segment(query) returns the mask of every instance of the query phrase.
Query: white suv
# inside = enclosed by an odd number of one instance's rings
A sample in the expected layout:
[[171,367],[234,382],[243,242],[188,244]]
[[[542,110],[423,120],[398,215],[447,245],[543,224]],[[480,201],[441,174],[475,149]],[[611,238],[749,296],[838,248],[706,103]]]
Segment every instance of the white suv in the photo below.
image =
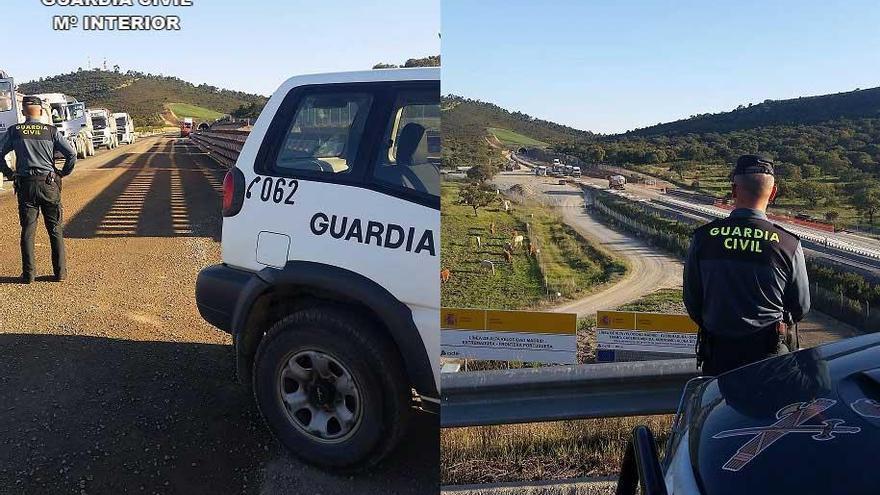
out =
[[316,465],[344,468],[374,464],[389,452],[404,433],[413,406],[439,412],[439,385],[440,68],[421,68],[300,76],[288,80],[271,98],[224,181],[222,263],[202,270],[195,289],[199,311],[208,322],[233,334],[239,379],[252,384],[257,403],[270,428],[290,450]]

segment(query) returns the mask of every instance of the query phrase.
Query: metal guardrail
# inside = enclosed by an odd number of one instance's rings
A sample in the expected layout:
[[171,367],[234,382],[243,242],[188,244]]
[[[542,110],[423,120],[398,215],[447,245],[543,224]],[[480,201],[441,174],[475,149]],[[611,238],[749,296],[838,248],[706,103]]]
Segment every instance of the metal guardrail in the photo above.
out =
[[216,129],[218,130],[197,131],[190,134],[190,140],[203,151],[209,154],[217,161],[223,165],[230,168],[234,166],[250,131],[241,129]]
[[443,375],[441,391],[441,427],[454,427],[505,424],[593,418],[675,413],[686,382],[699,374],[694,359],[668,360],[593,364],[510,370],[488,371]]

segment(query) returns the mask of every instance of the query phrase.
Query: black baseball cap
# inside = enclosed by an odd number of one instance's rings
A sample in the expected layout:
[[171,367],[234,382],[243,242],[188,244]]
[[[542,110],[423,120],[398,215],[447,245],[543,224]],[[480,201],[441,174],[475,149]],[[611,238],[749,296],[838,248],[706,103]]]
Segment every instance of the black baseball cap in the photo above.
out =
[[42,101],[39,97],[35,96],[25,96],[22,100],[22,104],[25,106],[29,106],[33,105],[40,106],[42,105]]
[[763,156],[749,154],[740,156],[737,161],[731,176],[754,174],[760,174],[775,175],[773,164],[773,161]]

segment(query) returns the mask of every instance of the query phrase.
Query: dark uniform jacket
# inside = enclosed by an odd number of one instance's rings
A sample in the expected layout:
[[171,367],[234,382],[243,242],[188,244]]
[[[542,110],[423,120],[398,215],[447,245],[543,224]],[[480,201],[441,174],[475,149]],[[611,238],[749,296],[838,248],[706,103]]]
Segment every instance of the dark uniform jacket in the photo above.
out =
[[22,176],[43,175],[56,171],[55,167],[54,154],[57,149],[65,157],[65,164],[60,172],[60,176],[67,176],[72,172],[76,161],[76,152],[54,126],[42,123],[37,120],[28,119],[25,123],[14,125],[4,134],[0,136],[0,170],[8,179],[14,174],[3,159],[12,150],[16,155],[16,168],[15,175]]
[[743,208],[734,210],[728,218],[716,220],[695,230],[685,266],[683,296],[689,315],[706,333],[728,337],[745,337],[782,321],[784,312],[789,312],[796,323],[810,310],[810,295],[803,250],[798,237],[769,221],[764,212]]

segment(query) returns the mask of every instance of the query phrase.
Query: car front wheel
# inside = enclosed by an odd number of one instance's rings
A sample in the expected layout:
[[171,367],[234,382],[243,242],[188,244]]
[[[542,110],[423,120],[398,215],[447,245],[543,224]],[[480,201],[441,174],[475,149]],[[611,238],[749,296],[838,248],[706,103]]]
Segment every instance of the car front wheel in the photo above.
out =
[[378,462],[392,450],[405,430],[411,408],[411,390],[396,350],[369,320],[340,308],[326,307],[302,310],[282,319],[269,330],[259,346],[254,365],[254,392],[260,410],[272,431],[289,450],[310,463],[329,468],[356,468],[369,466]]

